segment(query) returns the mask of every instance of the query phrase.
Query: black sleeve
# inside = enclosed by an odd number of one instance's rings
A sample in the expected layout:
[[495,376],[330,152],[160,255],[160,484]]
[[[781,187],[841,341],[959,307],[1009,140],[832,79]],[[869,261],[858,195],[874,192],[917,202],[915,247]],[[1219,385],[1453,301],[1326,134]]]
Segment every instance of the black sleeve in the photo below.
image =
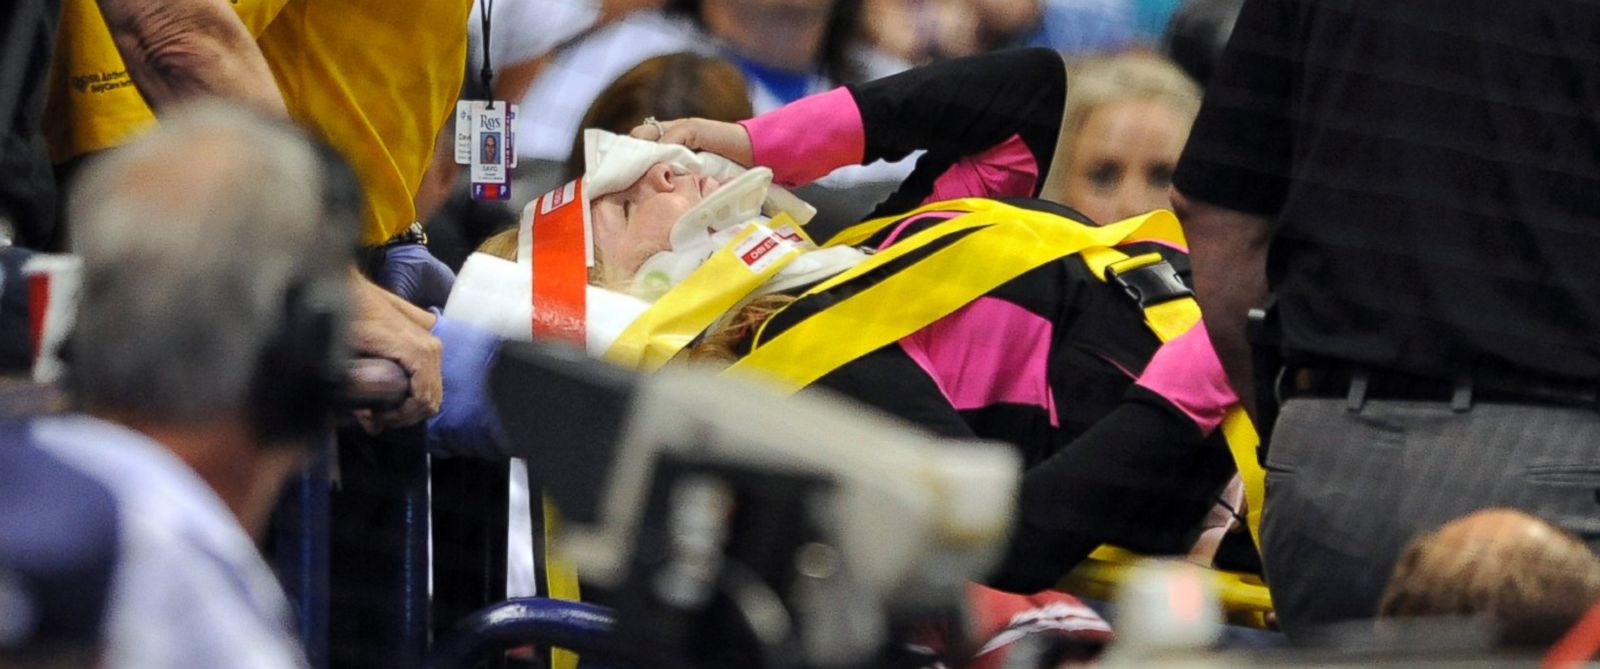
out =
[[1206,96],[1174,175],[1174,185],[1189,198],[1256,215],[1273,216],[1279,211],[1287,194],[1294,135],[1293,85],[1298,59],[1295,4],[1290,0],[1247,0],[1211,82],[1207,84]]
[[865,139],[864,164],[880,159],[898,160],[919,149],[927,152],[901,188],[878,211],[896,214],[915,206],[932,191],[932,183],[959,159],[986,151],[1015,135],[1020,136],[1037,163],[1041,179],[1049,171],[1064,107],[1067,82],[1063,58],[1050,48],[1009,49],[934,63],[879,80],[849,87],[862,116]]
[[1110,543],[1141,552],[1168,554],[1185,552],[1195,537],[1195,530],[1234,471],[1230,455],[1218,434],[1207,440],[1188,417],[1154,392],[1133,386],[1119,406],[1062,449],[1024,474],[1014,532],[1005,560],[989,580],[992,587],[1015,592],[1036,592],[1053,586],[1100,544]]
[[846,364],[823,376],[815,385],[826,387],[900,418],[941,436],[952,438],[974,438],[973,431],[944,396],[930,376],[896,344],[890,344]]

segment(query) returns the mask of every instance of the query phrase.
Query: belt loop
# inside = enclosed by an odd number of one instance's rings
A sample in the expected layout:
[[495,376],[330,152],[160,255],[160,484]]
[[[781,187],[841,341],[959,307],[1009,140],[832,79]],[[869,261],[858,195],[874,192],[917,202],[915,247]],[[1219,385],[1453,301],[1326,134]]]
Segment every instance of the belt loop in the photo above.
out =
[[1347,396],[1347,411],[1353,413],[1361,411],[1368,392],[1370,377],[1369,371],[1363,369],[1352,371]]
[[1452,412],[1463,413],[1471,409],[1473,398],[1473,382],[1470,375],[1464,374],[1457,376],[1454,385],[1450,404]]

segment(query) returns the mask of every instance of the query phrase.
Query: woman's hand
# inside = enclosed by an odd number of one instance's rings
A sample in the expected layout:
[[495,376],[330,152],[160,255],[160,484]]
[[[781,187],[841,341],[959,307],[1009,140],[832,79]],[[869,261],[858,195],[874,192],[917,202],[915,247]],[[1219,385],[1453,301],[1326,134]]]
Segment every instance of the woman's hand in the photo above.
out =
[[706,151],[720,155],[746,167],[753,165],[753,150],[748,132],[740,124],[697,118],[690,118],[656,123],[644,123],[637,126],[630,132],[631,136],[641,139],[681,145],[696,151]]

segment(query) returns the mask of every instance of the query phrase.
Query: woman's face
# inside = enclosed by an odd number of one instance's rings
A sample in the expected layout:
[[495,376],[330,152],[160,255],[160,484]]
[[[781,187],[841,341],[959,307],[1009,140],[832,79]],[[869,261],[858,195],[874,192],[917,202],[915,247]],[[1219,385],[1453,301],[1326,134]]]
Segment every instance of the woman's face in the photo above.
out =
[[1159,208],[1172,208],[1168,191],[1172,175],[1187,136],[1188,125],[1180,116],[1158,101],[1126,100],[1104,104],[1088,114],[1072,141],[1064,195],[1065,203],[1090,217],[1095,223],[1104,225]]
[[592,223],[597,256],[616,276],[632,276],[651,255],[670,248],[670,233],[673,226],[688,210],[721,185],[715,178],[678,173],[665,163],[658,163],[647,170],[645,174],[627,189],[596,198],[591,203]]

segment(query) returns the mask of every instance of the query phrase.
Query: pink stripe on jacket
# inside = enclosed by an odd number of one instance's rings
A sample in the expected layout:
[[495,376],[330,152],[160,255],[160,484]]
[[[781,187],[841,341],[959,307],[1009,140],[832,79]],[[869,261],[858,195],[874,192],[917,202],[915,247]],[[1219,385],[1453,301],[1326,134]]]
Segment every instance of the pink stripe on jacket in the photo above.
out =
[[[948,401],[958,410],[979,408],[1000,402],[1044,407],[1049,413],[1051,425],[1059,425],[1046,373],[1052,330],[1050,322],[1010,302],[983,297],[898,342],[935,382]],[[861,113],[848,89],[840,88],[795,102],[742,123],[751,137],[753,162],[773,169],[776,183],[791,187],[807,184],[842,166],[860,164],[865,154],[865,133]],[[925,203],[968,197],[1025,197],[1033,195],[1039,179],[1039,166],[1020,137],[1015,135],[978,155],[964,157],[937,178]],[[884,247],[896,242],[909,224],[930,216],[949,217],[954,213],[934,212],[902,221],[883,242]]]
[[[754,163],[772,168],[776,183],[788,187],[805,185],[840,167],[860,164],[865,155],[866,137],[861,112],[848,89],[842,87],[797,101],[781,108],[742,122],[750,137]],[[1039,166],[1019,136],[1014,136],[975,156],[964,157],[940,176],[926,202],[968,197],[1027,197],[1033,194],[1039,178]]]

